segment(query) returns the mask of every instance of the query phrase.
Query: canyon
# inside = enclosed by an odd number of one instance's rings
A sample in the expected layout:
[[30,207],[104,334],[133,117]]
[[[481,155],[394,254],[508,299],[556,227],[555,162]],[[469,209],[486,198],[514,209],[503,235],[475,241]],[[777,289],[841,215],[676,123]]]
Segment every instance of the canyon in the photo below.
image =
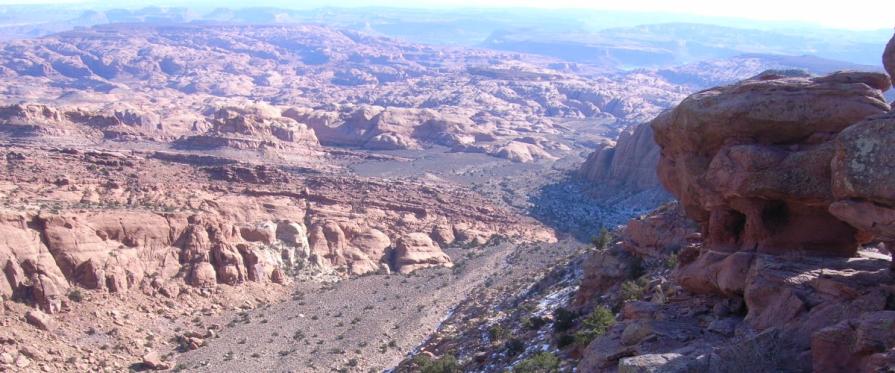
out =
[[[0,179],[0,371],[170,371],[433,372],[437,368],[476,372],[575,371],[581,372],[876,371],[895,366],[892,294],[890,247],[895,244],[895,198],[892,189],[894,117],[890,106],[895,38],[884,49],[881,68],[813,57],[753,53],[666,61],[650,53],[642,68],[620,69],[630,56],[604,44],[609,60],[587,61],[540,51],[540,35],[501,34],[476,47],[426,44],[337,24],[248,22],[220,9],[215,22],[159,22],[127,17],[127,23],[95,23],[38,37],[0,40]],[[673,27],[602,30],[629,44]]]

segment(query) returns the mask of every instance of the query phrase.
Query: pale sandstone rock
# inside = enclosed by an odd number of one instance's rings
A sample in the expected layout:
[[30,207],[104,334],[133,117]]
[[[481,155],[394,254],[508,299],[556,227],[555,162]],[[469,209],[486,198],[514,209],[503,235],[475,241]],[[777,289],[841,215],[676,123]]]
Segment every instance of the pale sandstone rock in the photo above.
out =
[[153,370],[163,370],[170,369],[170,365],[162,361],[161,356],[155,351],[151,351],[142,356],[142,364],[147,368]]
[[26,313],[25,317],[27,322],[31,324],[40,329],[47,331],[51,331],[54,327],[54,322],[49,315],[44,313],[39,310],[31,310]]
[[585,179],[590,181],[599,186],[612,190],[638,191],[661,188],[656,169],[659,159],[660,149],[653,139],[653,129],[647,122],[626,128],[620,135],[614,144],[607,144],[591,153],[581,167],[579,171]]
[[396,243],[393,263],[396,270],[401,273],[409,273],[419,269],[435,266],[441,266],[452,267],[452,262],[450,257],[442,251],[440,247],[427,235],[423,233],[410,233],[399,238]]
[[440,224],[435,226],[434,226],[432,231],[431,236],[439,245],[444,246],[448,246],[454,243],[456,239],[453,227],[448,224]]
[[680,353],[667,353],[665,354],[649,354],[632,357],[624,358],[619,361],[618,372],[621,373],[682,373],[687,371],[688,367],[684,361],[688,359]]

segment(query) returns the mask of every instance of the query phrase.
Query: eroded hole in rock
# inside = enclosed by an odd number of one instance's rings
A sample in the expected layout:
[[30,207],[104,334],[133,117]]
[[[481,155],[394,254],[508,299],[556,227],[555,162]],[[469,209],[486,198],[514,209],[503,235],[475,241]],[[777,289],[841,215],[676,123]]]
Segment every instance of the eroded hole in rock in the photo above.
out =
[[729,210],[725,218],[725,225],[724,223],[725,230],[732,239],[733,242],[739,242],[742,234],[745,229],[747,219],[745,214],[739,212],[735,210]]
[[762,210],[761,215],[762,225],[769,231],[773,233],[779,232],[785,228],[789,221],[789,211],[785,202],[781,201],[771,201]]

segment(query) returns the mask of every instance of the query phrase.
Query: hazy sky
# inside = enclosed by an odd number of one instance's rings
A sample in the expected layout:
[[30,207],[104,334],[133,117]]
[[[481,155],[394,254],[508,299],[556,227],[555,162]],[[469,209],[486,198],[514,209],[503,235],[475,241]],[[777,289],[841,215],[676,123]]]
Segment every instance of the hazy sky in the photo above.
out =
[[706,16],[721,16],[776,21],[800,21],[841,28],[862,29],[895,28],[895,0],[812,0],[754,0],[742,1],[708,0],[592,0],[588,1],[574,0],[344,0],[340,1],[308,0],[259,0],[255,1],[245,0],[229,1],[191,0],[117,0],[95,1],[73,0],[0,0],[0,4],[86,3],[130,7],[138,7],[144,5],[183,5],[201,3],[205,6],[212,5],[226,7],[267,6],[302,8],[324,6],[351,6],[442,7],[524,7],[547,8],[577,8],[682,13]]

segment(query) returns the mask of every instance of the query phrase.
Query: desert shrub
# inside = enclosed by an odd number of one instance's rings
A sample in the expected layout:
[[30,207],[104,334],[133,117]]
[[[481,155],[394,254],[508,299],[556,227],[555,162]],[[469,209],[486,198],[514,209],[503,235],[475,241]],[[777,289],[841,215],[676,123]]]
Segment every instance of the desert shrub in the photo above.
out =
[[569,330],[574,324],[574,320],[577,315],[573,312],[565,308],[561,307],[553,311],[554,321],[553,328],[555,332],[563,332]]
[[503,340],[509,337],[509,332],[505,328],[498,324],[495,324],[488,329],[488,334],[491,341],[498,341]]
[[678,264],[678,254],[676,253],[671,253],[665,260],[665,267],[668,269],[672,270],[676,268]]
[[412,359],[413,364],[418,370],[421,373],[460,373],[461,371],[460,367],[455,357],[450,355],[445,355],[434,360],[425,355],[417,355]]
[[516,365],[511,372],[516,373],[554,373],[559,371],[560,360],[552,353],[550,352],[539,352]]
[[576,335],[577,342],[584,345],[588,344],[594,339],[606,333],[611,326],[615,324],[615,317],[610,309],[601,305],[595,308],[594,311],[583,320],[580,328]]
[[612,242],[613,237],[609,231],[605,228],[601,228],[599,234],[591,239],[593,245],[595,249],[602,250],[607,249]]
[[636,281],[626,281],[622,283],[620,291],[621,297],[623,301],[629,301],[638,300],[642,298],[644,294],[645,290],[645,285],[640,282]]
[[67,296],[71,301],[78,303],[83,301],[83,294],[80,290],[80,289],[75,288],[68,293]]

